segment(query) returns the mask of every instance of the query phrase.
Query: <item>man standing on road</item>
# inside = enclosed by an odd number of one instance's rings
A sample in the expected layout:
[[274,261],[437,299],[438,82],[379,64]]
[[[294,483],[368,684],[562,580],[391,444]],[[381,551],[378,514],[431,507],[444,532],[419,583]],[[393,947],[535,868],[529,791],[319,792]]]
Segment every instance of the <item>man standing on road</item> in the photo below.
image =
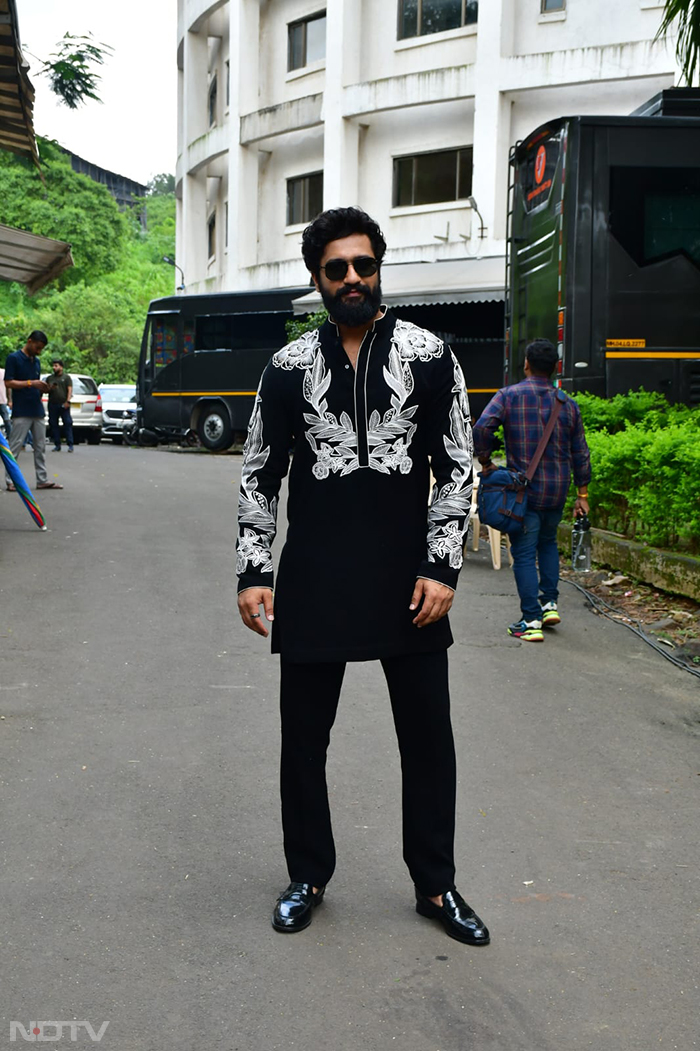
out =
[[[42,331],[33,331],[22,349],[8,355],[5,366],[5,385],[12,393],[12,431],[9,445],[14,457],[18,459],[27,435],[31,432],[33,445],[37,489],[63,489],[61,485],[48,481],[45,460],[45,423],[41,394],[49,392],[49,385],[40,379],[41,372],[39,358],[47,343],[47,336]],[[14,491],[14,486],[10,479],[6,477],[7,490]]]
[[48,402],[49,422],[52,439],[54,443],[53,450],[57,452],[61,452],[61,437],[58,419],[62,420],[69,454],[74,452],[73,426],[70,408],[70,402],[72,395],[73,388],[71,376],[65,373],[62,360],[57,359],[52,362],[53,374],[47,377],[49,388]]
[[[553,432],[527,491],[527,507],[522,530],[510,535],[513,568],[521,606],[521,620],[508,627],[508,634],[529,642],[544,641],[543,628],[555,627],[562,621],[558,609],[559,557],[556,534],[570,485],[572,471],[578,493],[574,508],[575,517],[588,514],[588,486],[591,477],[590,456],[578,405],[573,399],[567,398],[556,421]],[[504,428],[507,466],[524,473],[533,457],[555,402],[557,392],[550,380],[558,361],[557,351],[549,340],[539,339],[528,344],[524,366],[525,380],[498,391],[486,407],[474,428],[475,452],[486,471],[490,469],[495,430],[502,424]]]
[[[456,775],[448,693],[447,649],[453,641],[447,618],[461,566],[463,533],[472,490],[472,445],[467,394],[461,369],[448,347],[433,334],[397,318],[381,305],[380,268],[386,245],[378,225],[359,208],[339,208],[322,213],[304,232],[301,252],[331,318],[274,354],[263,374],[245,448],[240,497],[238,550],[239,608],[245,626],[267,637],[259,608],[273,622],[273,566],[271,553],[280,484],[289,469],[289,448],[296,444],[289,482],[288,527],[274,599],[273,652],[281,654],[282,761],[281,785],[284,846],[291,883],[278,899],[271,923],[280,932],[306,929],[334,871],[335,857],[325,774],[326,755],[347,661],[381,660],[389,689],[402,763],[404,857],[415,886],[417,912],[441,921],[451,937],[475,946],[489,943],[488,929],[455,889],[454,842]],[[427,504],[431,466],[436,480],[430,509]],[[347,916],[355,918],[358,902],[351,902]]]

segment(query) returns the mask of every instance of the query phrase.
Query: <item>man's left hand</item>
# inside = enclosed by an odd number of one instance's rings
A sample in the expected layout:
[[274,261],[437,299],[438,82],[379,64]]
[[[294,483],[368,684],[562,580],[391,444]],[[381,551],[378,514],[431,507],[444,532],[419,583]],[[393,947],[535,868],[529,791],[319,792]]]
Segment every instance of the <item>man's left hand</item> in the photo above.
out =
[[435,581],[418,577],[411,600],[410,610],[417,609],[422,600],[422,608],[412,622],[419,628],[435,622],[445,616],[450,610],[454,596],[452,589]]

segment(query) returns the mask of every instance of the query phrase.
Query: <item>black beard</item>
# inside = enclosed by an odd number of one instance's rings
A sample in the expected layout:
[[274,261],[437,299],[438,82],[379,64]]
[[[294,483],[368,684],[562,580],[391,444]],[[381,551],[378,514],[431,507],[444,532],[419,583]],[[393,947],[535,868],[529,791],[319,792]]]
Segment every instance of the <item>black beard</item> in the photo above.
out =
[[[349,328],[362,326],[373,320],[380,308],[382,299],[381,284],[379,279],[374,289],[364,284],[354,285],[346,285],[333,295],[322,287],[320,289],[324,305],[335,323]],[[349,302],[342,297],[351,290],[362,293],[362,298],[356,302]]]

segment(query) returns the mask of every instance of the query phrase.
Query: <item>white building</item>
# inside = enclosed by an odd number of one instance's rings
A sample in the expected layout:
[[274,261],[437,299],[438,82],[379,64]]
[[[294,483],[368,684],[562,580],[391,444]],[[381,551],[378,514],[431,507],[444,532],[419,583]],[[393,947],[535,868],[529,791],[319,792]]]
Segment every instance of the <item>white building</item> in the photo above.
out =
[[415,287],[448,289],[450,302],[502,298],[509,147],[544,121],[567,113],[626,114],[679,79],[672,46],[654,42],[664,4],[657,0],[178,0],[179,127],[177,257],[188,293],[304,285],[309,281],[300,256],[300,232],[320,209],[357,203],[379,221],[389,246],[384,273],[385,289],[391,285],[391,264],[423,264],[395,269],[393,275],[411,275]]

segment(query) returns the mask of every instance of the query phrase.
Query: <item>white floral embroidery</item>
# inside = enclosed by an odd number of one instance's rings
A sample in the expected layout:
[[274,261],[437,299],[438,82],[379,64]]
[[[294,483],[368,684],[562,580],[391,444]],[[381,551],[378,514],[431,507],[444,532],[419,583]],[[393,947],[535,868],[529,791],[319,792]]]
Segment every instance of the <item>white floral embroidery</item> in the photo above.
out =
[[[261,399],[258,393],[250,423],[248,436],[245,446],[239,500],[239,521],[241,528],[237,544],[237,574],[242,575],[250,564],[264,572],[273,572],[271,547],[276,531],[277,499],[273,497],[269,504],[266,497],[257,491],[258,482],[255,474],[263,468],[269,457],[270,447],[263,448]],[[244,523],[255,528],[243,528]]]
[[426,361],[443,356],[444,343],[432,333],[409,322],[397,319],[391,341],[403,361],[412,361],[417,358],[421,361]]
[[[341,413],[339,419],[329,411],[325,395],[331,383],[331,375],[325,364],[323,355],[319,352],[304,378],[303,385],[304,397],[313,409],[313,413],[304,413],[304,419],[310,425],[305,435],[316,456],[316,462],[311,470],[318,480],[326,479],[332,472],[346,476],[360,467],[358,453],[358,438],[351,419],[345,411]],[[371,414],[368,423],[367,436],[369,467],[384,474],[390,474],[392,469],[404,474],[408,474],[414,464],[407,452],[417,427],[411,421],[419,406],[404,406],[414,388],[414,380],[409,364],[401,361],[396,349],[392,348],[389,355],[389,365],[383,369],[385,381],[392,391],[391,406],[382,416],[376,408]]]
[[291,370],[296,367],[304,369],[311,368],[314,362],[315,356],[320,345],[318,330],[316,329],[302,334],[299,338],[281,349],[272,356],[273,365],[287,370]]
[[435,484],[428,516],[428,560],[432,562],[447,557],[451,568],[460,570],[463,560],[462,551],[464,524],[471,505],[473,446],[471,428],[468,423],[470,415],[467,392],[462,370],[452,353],[455,381],[452,391],[454,398],[450,413],[450,436],[444,435],[445,450],[456,465],[452,471],[452,480],[440,489]]

